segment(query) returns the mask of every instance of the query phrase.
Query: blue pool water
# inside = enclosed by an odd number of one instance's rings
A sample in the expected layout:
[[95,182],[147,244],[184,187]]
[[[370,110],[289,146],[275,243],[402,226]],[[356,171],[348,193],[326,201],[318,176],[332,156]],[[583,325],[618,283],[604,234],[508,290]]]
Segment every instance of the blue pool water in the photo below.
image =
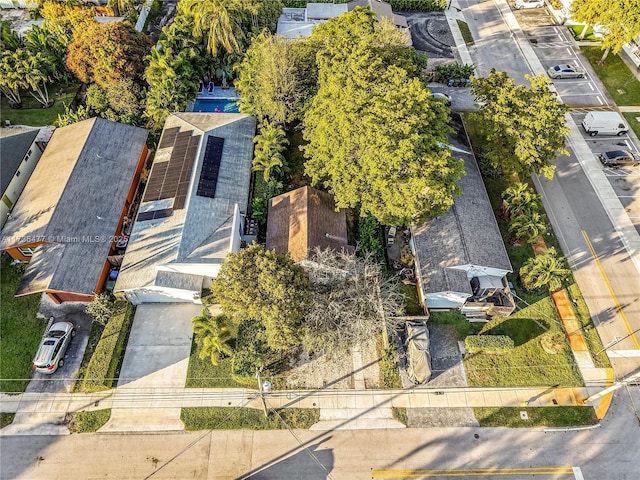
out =
[[195,100],[192,112],[214,112],[235,113],[239,112],[237,101],[232,99],[202,98]]

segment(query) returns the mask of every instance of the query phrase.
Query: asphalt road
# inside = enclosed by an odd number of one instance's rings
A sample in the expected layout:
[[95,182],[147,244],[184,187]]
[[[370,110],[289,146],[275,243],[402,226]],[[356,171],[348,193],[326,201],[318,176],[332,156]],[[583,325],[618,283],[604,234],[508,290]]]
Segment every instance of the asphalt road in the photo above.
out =
[[610,412],[599,427],[578,431],[547,431],[541,429],[473,428],[441,428],[421,429],[310,431],[208,431],[184,433],[140,435],[94,434],[30,437],[24,436],[2,437],[0,479],[13,480],[118,478],[122,479],[235,479],[314,480],[336,479],[353,480],[377,478],[477,478],[608,480],[637,480],[640,445],[640,425],[637,410],[640,406],[640,386],[617,390]]

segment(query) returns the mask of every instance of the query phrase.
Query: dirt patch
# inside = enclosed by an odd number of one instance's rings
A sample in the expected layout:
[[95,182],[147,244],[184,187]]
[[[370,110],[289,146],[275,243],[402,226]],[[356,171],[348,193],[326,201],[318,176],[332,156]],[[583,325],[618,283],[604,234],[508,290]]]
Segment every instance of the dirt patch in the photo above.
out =
[[364,385],[364,388],[380,388],[379,359],[376,352],[376,344],[373,340],[362,346],[360,353],[362,359],[354,358],[353,351],[342,353],[328,353],[321,355],[310,355],[304,350],[298,351],[287,360],[287,370],[280,375],[285,389],[318,389],[322,388],[337,389],[352,389]]

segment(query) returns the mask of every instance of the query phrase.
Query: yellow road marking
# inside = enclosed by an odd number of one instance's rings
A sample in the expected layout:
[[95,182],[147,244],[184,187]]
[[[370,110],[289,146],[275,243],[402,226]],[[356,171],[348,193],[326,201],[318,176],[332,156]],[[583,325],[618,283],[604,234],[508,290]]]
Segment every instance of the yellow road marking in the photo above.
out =
[[492,476],[536,475],[574,475],[573,467],[565,466],[559,467],[542,467],[520,468],[489,468],[467,469],[420,469],[376,470],[372,469],[371,474],[373,478],[400,478],[431,477],[469,477]]
[[[611,393],[604,395],[600,401],[595,411],[597,418],[601,420],[605,415],[610,405],[613,398],[613,391]],[[605,387],[613,386],[614,373],[612,368],[606,368],[606,382]]]
[[591,253],[605,283],[614,302],[617,311],[623,322],[636,349],[640,349],[640,344],[636,338],[625,314],[620,304],[609,280],[600,261],[598,256],[595,251],[586,232],[582,229],[581,233]]

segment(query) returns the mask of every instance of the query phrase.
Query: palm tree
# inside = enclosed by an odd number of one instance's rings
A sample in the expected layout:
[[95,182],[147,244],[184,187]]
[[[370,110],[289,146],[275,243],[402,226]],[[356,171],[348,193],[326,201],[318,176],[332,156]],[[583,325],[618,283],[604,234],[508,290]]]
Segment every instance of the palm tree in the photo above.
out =
[[8,98],[9,103],[12,107],[19,108],[22,102],[19,89],[22,81],[22,76],[17,64],[14,56],[12,50],[2,50],[0,53],[0,91]]
[[539,211],[540,207],[540,196],[534,193],[533,189],[528,184],[517,182],[512,184],[502,193],[503,203],[501,208],[505,219],[508,220],[521,214],[528,214]]
[[269,182],[272,170],[283,167],[285,159],[281,153],[287,149],[288,142],[284,128],[274,122],[264,121],[260,129],[260,132],[254,139],[256,146],[254,157],[252,171],[263,171],[263,175],[265,182]]
[[552,292],[558,290],[562,287],[562,281],[569,277],[571,271],[567,266],[564,257],[558,257],[555,248],[551,247],[545,253],[529,259],[520,269],[519,273],[523,285],[526,289],[531,290],[547,285]]
[[508,228],[509,233],[517,240],[523,239],[528,243],[533,243],[539,235],[546,233],[547,227],[544,216],[538,212],[532,212],[529,214],[521,214],[511,219]]
[[200,348],[199,359],[209,358],[213,365],[217,365],[220,358],[221,354],[230,355],[234,353],[228,343],[231,338],[227,320],[224,315],[220,315],[213,317],[209,309],[205,307],[202,311],[200,316],[197,316],[192,319],[193,330],[195,335],[196,343]]
[[231,54],[240,51],[238,39],[242,39],[243,36],[239,21],[240,15],[234,3],[217,0],[182,0],[178,5],[181,13],[193,17],[193,35],[198,38],[206,37],[205,41],[207,50],[211,55],[217,56],[220,48]]

